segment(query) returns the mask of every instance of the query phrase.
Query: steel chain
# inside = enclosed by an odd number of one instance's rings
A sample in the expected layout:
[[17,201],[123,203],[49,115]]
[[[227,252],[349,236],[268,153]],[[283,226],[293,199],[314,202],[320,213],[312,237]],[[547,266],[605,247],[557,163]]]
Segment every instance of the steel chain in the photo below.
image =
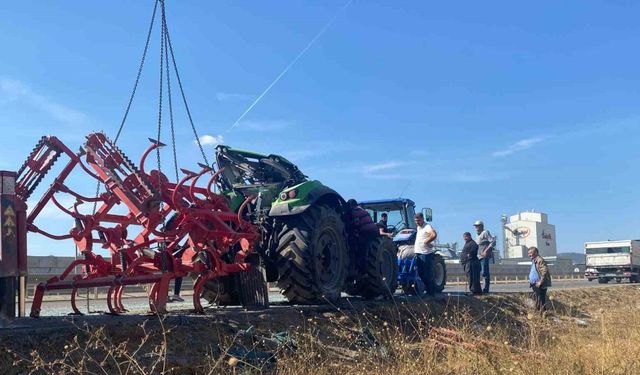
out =
[[[164,22],[166,29],[167,46],[170,52],[175,74],[178,82],[181,94],[183,101],[194,136],[197,144],[199,148],[204,161],[206,165],[210,166],[209,162],[200,140],[198,133],[194,124],[190,109],[189,107],[181,80],[177,66],[168,28],[166,25],[166,18]],[[165,17],[164,14],[163,12],[163,17]]]
[[[142,56],[137,73],[133,88],[128,101],[121,123],[114,139],[114,144],[116,144],[122,132],[136,93],[138,85],[140,80],[149,46],[157,11],[158,0],[155,0],[151,19]],[[98,182],[96,189],[96,199],[100,194],[101,182]],[[93,214],[95,214],[97,207],[97,200],[93,205]]]
[[[165,66],[167,74],[166,78],[167,80],[167,95],[169,110],[169,114],[171,135],[173,156],[174,168],[176,183],[179,181],[177,155],[175,136],[174,121],[172,106],[172,99],[170,77],[170,73],[168,56],[168,52],[165,47]],[[167,44],[166,33],[166,22],[163,17],[163,26],[165,34],[164,42],[166,47]]]

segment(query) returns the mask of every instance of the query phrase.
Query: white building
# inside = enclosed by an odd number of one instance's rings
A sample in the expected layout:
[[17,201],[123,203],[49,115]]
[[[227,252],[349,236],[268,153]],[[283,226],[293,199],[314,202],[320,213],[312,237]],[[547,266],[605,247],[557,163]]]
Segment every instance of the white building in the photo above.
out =
[[504,225],[504,230],[506,253],[506,258],[523,258],[527,257],[527,248],[534,246],[538,248],[541,256],[545,257],[555,257],[557,254],[555,226],[548,223],[547,214],[535,212],[523,212],[516,215],[510,216],[508,221]]

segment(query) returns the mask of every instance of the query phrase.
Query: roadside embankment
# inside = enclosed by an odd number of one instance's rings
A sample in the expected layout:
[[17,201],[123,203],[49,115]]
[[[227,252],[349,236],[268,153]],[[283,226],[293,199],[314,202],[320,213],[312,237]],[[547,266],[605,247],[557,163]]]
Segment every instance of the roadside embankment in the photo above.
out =
[[0,330],[0,372],[4,374],[21,373],[157,373],[268,373],[313,375],[342,373],[347,374],[475,374],[479,373],[516,374],[636,373],[640,365],[640,301],[640,288],[632,286],[551,291],[548,312],[544,317],[532,312],[526,292],[483,296],[478,298],[454,295],[438,299],[399,298],[383,302],[347,300],[340,306],[276,306],[266,311],[249,312],[233,308],[209,310],[208,315],[171,314],[164,317],[150,316],[93,316],[69,318],[46,318],[17,322],[18,328]]

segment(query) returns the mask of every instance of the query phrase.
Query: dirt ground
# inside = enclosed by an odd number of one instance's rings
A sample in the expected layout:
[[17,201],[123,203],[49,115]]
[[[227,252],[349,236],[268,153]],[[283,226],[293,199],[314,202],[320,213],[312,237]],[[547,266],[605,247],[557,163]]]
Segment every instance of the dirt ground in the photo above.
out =
[[[162,316],[91,316],[56,318],[50,317],[13,322],[13,329],[0,329],[0,374],[35,373],[224,373],[295,373],[296,363],[312,364],[315,360],[325,368],[353,368],[365,359],[378,363],[370,358],[387,358],[398,339],[407,347],[437,338],[437,345],[478,345],[477,339],[498,339],[514,353],[530,347],[533,326],[530,321],[540,321],[550,338],[554,331],[592,325],[595,314],[621,306],[639,308],[640,288],[631,285],[627,287],[549,291],[548,313],[543,318],[532,311],[527,293],[516,293],[471,297],[454,295],[435,299],[400,297],[390,301],[373,302],[347,299],[339,306],[277,306],[261,311],[245,311],[239,308],[209,309],[206,315],[194,315],[187,312]],[[470,342],[463,337],[474,337]]]

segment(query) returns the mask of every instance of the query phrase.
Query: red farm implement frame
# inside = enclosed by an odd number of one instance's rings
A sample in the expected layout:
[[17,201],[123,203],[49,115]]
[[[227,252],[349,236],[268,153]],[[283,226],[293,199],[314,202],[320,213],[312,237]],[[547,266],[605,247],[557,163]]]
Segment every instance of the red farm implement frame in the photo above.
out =
[[[214,174],[210,167],[201,164],[198,173],[182,169],[184,176],[178,181],[172,182],[159,170],[145,171],[145,161],[150,154],[164,145],[153,140],[142,156],[138,168],[103,133],[91,133],[86,138],[86,142],[78,153],[74,153],[58,139],[52,136],[43,137],[18,172],[15,191],[17,212],[25,218],[18,222],[18,231],[37,233],[54,240],[73,240],[82,256],[70,264],[63,273],[37,285],[30,316],[36,317],[40,314],[44,293],[49,290],[71,290],[71,307],[75,313],[80,313],[75,301],[78,289],[96,287],[108,287],[107,302],[109,313],[118,314],[126,311],[122,301],[123,290],[126,285],[150,284],[149,301],[151,312],[164,313],[170,280],[178,277],[195,276],[193,303],[196,312],[203,312],[200,297],[204,284],[210,279],[250,270],[256,255],[253,251],[253,244],[259,235],[253,226],[242,218],[243,208],[236,214],[228,207],[224,197],[213,192],[212,188],[220,171]],[[52,234],[37,227],[34,222],[45,207],[51,204],[73,218],[76,224],[65,234]],[[64,183],[72,172],[78,169],[103,185],[106,191],[94,197],[80,195]],[[47,173],[61,156],[66,156],[69,160],[31,211],[26,215],[26,202]],[[76,201],[71,208],[65,207],[59,198],[61,194],[72,196]],[[110,251],[110,261],[94,252],[94,244]],[[129,213],[117,213],[115,207],[123,204]],[[94,206],[93,213],[81,209],[82,204]],[[77,275],[70,274],[77,266],[82,266],[83,272]]]

